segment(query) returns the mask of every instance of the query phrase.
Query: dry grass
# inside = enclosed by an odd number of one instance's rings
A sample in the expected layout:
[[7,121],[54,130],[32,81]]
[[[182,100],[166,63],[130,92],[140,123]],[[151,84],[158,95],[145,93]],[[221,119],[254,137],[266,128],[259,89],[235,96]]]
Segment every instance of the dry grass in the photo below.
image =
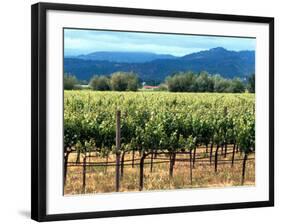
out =
[[[173,178],[169,178],[169,163],[153,164],[153,171],[150,173],[150,164],[145,164],[144,175],[144,190],[163,190],[172,189],[195,188],[220,187],[233,186],[241,186],[242,161],[237,161],[232,168],[231,163],[225,164],[219,162],[217,174],[214,170],[214,163],[202,162],[209,160],[209,157],[205,159],[196,161],[193,171],[193,181],[191,186],[190,177],[190,169],[188,161],[176,161],[174,168],[174,173]],[[115,167],[113,166],[106,167],[102,166],[87,167],[86,182],[86,193],[98,193],[115,192]],[[68,167],[68,171],[67,180],[65,185],[64,192],[67,195],[84,193],[82,187],[82,173],[83,169],[81,165],[80,167]],[[131,191],[138,191],[139,187],[139,167],[138,165],[133,168],[132,169],[131,162],[124,166],[124,175],[121,181],[120,191],[124,192]],[[254,154],[251,154],[247,162],[246,169],[245,180],[244,185],[255,185],[255,165]],[[105,158],[94,157],[96,158],[88,158],[86,162],[105,162]],[[74,162],[76,159],[76,153],[72,153],[69,158],[69,161]],[[196,150],[200,157],[205,154],[205,150],[203,149]],[[177,155],[177,158],[189,159],[189,155],[185,154],[186,155]],[[228,154],[226,158],[220,155],[219,160],[231,159],[231,154]],[[235,153],[235,159],[240,159],[244,158],[239,153]],[[127,154],[124,160],[130,160],[132,156],[131,154]],[[115,156],[111,155],[108,161],[115,161]],[[159,159],[153,161],[160,161],[160,157],[165,159],[165,155],[158,155]],[[145,162],[150,163],[150,158],[148,156]],[[136,159],[139,159],[138,153],[136,153]],[[231,151],[231,146],[229,146],[229,151]]]

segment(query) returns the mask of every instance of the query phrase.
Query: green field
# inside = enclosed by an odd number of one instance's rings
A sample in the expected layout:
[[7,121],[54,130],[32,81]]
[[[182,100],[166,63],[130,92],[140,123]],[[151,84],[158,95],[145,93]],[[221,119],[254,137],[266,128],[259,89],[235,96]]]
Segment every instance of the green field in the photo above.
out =
[[[195,93],[147,92],[97,92],[89,90],[64,92],[64,118],[65,194],[104,192],[116,191],[115,182],[120,181],[119,191],[173,189],[190,187],[233,186],[245,184],[250,185],[255,185],[254,159],[255,143],[255,95],[246,93],[241,94],[221,93]],[[121,147],[116,150],[116,111],[120,111],[121,133]],[[120,169],[120,173],[116,179],[116,164]]]

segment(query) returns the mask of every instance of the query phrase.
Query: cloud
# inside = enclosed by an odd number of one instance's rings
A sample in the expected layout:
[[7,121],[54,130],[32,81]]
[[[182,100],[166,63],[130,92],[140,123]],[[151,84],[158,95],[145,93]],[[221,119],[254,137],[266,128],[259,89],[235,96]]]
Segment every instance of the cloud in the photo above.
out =
[[85,54],[98,51],[133,51],[152,52],[162,54],[170,54],[180,56],[191,53],[216,47],[223,47],[229,50],[233,50],[237,51],[242,50],[255,50],[255,38],[246,38],[228,37],[193,35],[171,34],[148,33],[136,32],[105,31],[95,30],[71,29],[64,29],[64,43],[65,55],[74,55]]

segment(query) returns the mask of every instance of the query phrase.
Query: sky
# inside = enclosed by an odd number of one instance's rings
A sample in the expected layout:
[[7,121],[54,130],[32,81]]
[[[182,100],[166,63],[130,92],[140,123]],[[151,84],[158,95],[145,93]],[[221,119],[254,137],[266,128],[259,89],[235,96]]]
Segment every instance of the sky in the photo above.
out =
[[99,30],[66,29],[65,29],[64,30],[64,52],[65,56],[73,56],[101,51],[136,52],[150,52],[160,54],[170,54],[176,56],[183,56],[191,53],[218,47],[222,47],[228,50],[238,51],[245,50],[255,50],[255,46],[256,42],[255,38],[222,37],[218,36],[207,36],[180,34],[158,34],[154,33],[132,32],[103,31]]

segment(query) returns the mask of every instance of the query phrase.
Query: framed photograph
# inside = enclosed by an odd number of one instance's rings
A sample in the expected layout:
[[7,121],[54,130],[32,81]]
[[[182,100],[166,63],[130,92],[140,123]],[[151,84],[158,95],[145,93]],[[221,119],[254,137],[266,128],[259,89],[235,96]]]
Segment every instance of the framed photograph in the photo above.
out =
[[45,221],[138,215],[244,208],[274,206],[274,18],[261,17],[143,9],[45,3],[32,4],[32,202],[31,215],[34,220]]

